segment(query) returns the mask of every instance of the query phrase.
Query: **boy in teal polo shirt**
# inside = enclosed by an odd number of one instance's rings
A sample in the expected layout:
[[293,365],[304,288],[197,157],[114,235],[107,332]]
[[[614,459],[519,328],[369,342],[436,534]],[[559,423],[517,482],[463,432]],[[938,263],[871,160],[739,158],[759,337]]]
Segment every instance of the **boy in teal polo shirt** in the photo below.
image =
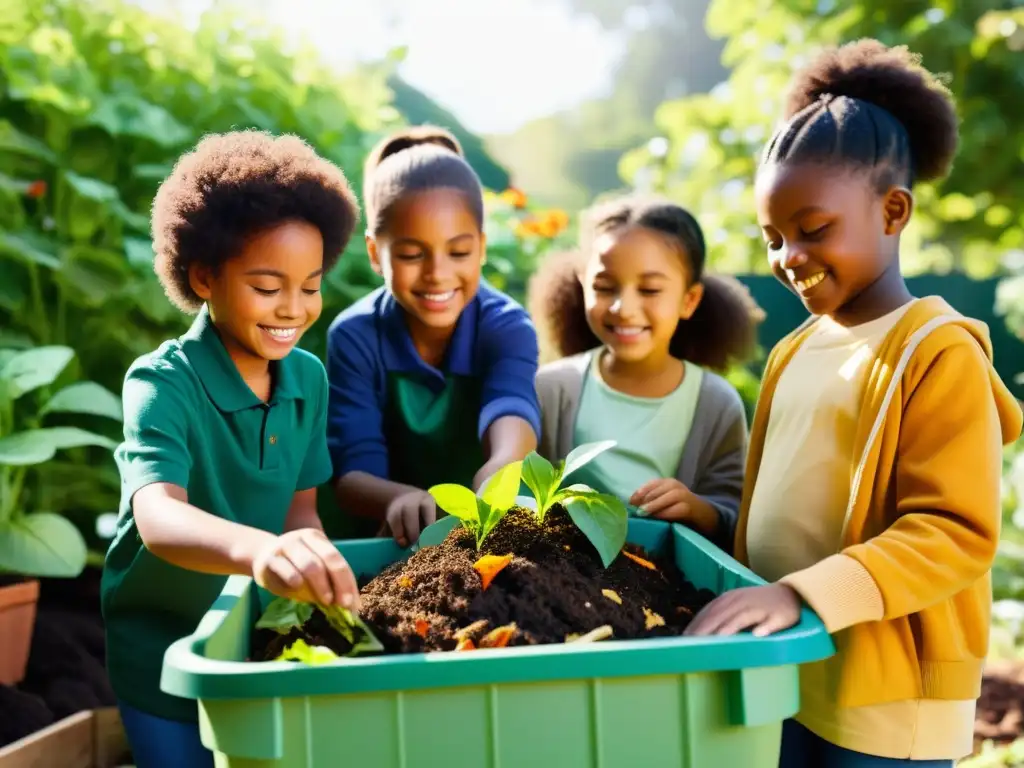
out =
[[457,139],[441,129],[425,127],[403,131],[383,141],[367,159],[364,193],[368,224],[366,239],[372,267],[383,276],[386,285],[340,314],[329,328],[327,365],[331,391],[328,430],[338,501],[342,508],[380,521],[401,546],[413,543],[436,516],[436,506],[426,489],[437,483],[458,483],[477,490],[501,466],[524,458],[537,444],[541,418],[534,380],[538,365],[538,343],[533,325],[523,308],[480,278],[485,251],[483,200],[479,179],[463,157]]
[[200,743],[195,702],[163,694],[159,687],[164,652],[173,641],[192,632],[231,574],[246,574],[276,594],[327,604],[358,605],[358,590],[350,568],[324,534],[316,512],[316,487],[330,478],[331,465],[326,443],[327,381],[320,360],[294,345],[321,314],[320,280],[349,241],[358,210],[344,175],[297,138],[244,132],[208,137],[180,161],[159,190],[153,208],[155,267],[169,297],[184,311],[198,315],[188,332],[133,362],[123,383],[124,440],[115,453],[123,483],[118,529],[107,556],[101,585],[109,672],[138,768],[212,766],[212,756]]

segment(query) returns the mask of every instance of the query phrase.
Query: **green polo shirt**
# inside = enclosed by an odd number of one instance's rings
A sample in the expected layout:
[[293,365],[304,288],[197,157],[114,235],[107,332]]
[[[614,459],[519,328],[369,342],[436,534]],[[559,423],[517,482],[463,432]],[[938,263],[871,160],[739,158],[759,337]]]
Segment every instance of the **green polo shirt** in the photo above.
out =
[[190,504],[225,519],[277,533],[282,532],[288,508],[295,492],[316,487],[330,479],[332,468],[326,440],[327,384],[324,365],[308,352],[297,348],[273,367],[274,385],[270,402],[262,402],[245,383],[223,345],[204,308],[186,334],[132,363],[123,386],[124,441],[114,453],[123,483],[118,528],[106,557],[101,590],[102,608],[106,626],[108,671],[115,693],[130,706],[162,717],[185,721],[197,719],[196,702],[160,692],[160,678],[164,652],[172,642],[192,632],[223,587],[227,577],[197,573],[174,566],[150,553],[143,545],[134,520],[131,502],[137,490],[159,481],[185,487]]

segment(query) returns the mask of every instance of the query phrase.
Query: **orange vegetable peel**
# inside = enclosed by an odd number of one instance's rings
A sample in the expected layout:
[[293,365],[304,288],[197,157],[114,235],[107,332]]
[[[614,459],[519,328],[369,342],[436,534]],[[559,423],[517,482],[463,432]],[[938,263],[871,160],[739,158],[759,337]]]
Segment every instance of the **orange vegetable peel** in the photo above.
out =
[[497,574],[507,566],[512,560],[512,555],[497,556],[495,555],[485,555],[477,560],[473,566],[480,576],[483,590],[487,589]]

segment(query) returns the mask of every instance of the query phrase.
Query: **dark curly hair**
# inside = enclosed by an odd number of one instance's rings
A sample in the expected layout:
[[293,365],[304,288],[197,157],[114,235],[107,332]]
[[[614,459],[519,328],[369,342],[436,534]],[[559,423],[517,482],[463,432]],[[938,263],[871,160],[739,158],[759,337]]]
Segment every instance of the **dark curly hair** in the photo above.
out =
[[756,328],[764,315],[744,285],[733,278],[705,273],[706,250],[703,233],[696,219],[685,209],[667,200],[629,196],[598,205],[589,211],[581,228],[581,251],[550,253],[528,283],[528,304],[543,342],[552,345],[560,355],[570,356],[601,345],[586,320],[583,288],[579,277],[596,236],[609,232],[621,232],[634,227],[642,227],[669,237],[685,261],[691,282],[704,284],[704,296],[691,318],[680,320],[670,343],[670,354],[712,370],[722,371],[749,358],[756,348]]
[[154,268],[170,300],[185,312],[196,313],[204,302],[193,292],[189,280],[189,265],[199,262],[215,269],[238,254],[246,238],[254,232],[290,220],[305,220],[319,229],[324,242],[324,271],[333,267],[351,238],[359,213],[358,204],[342,170],[320,156],[302,139],[289,135],[277,137],[261,131],[247,130],[204,137],[192,151],[182,156],[158,190],[152,207],[152,230],[155,255]]
[[383,139],[374,148],[364,163],[364,183],[363,196],[367,219],[367,228],[371,235],[377,235],[386,229],[389,213],[398,200],[410,193],[438,189],[452,189],[461,193],[482,231],[484,220],[483,190],[479,177],[465,159],[462,147],[455,136],[445,129],[430,125],[403,128]]
[[875,185],[881,193],[894,184],[911,187],[916,181],[938,179],[948,174],[958,145],[958,118],[951,93],[941,81],[921,66],[921,58],[903,46],[888,47],[873,39],[865,39],[827,50],[793,78],[784,111],[786,122],[767,144],[762,160],[763,164],[799,162],[841,163],[876,172]]

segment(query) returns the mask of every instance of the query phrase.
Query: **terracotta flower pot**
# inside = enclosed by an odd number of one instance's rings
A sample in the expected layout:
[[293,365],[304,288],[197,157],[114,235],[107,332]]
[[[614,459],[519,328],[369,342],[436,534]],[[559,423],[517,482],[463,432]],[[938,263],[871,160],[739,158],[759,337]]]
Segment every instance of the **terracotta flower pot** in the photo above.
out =
[[35,580],[28,580],[0,587],[0,684],[14,685],[22,681],[25,675],[36,615],[37,603],[39,595],[39,582]]

